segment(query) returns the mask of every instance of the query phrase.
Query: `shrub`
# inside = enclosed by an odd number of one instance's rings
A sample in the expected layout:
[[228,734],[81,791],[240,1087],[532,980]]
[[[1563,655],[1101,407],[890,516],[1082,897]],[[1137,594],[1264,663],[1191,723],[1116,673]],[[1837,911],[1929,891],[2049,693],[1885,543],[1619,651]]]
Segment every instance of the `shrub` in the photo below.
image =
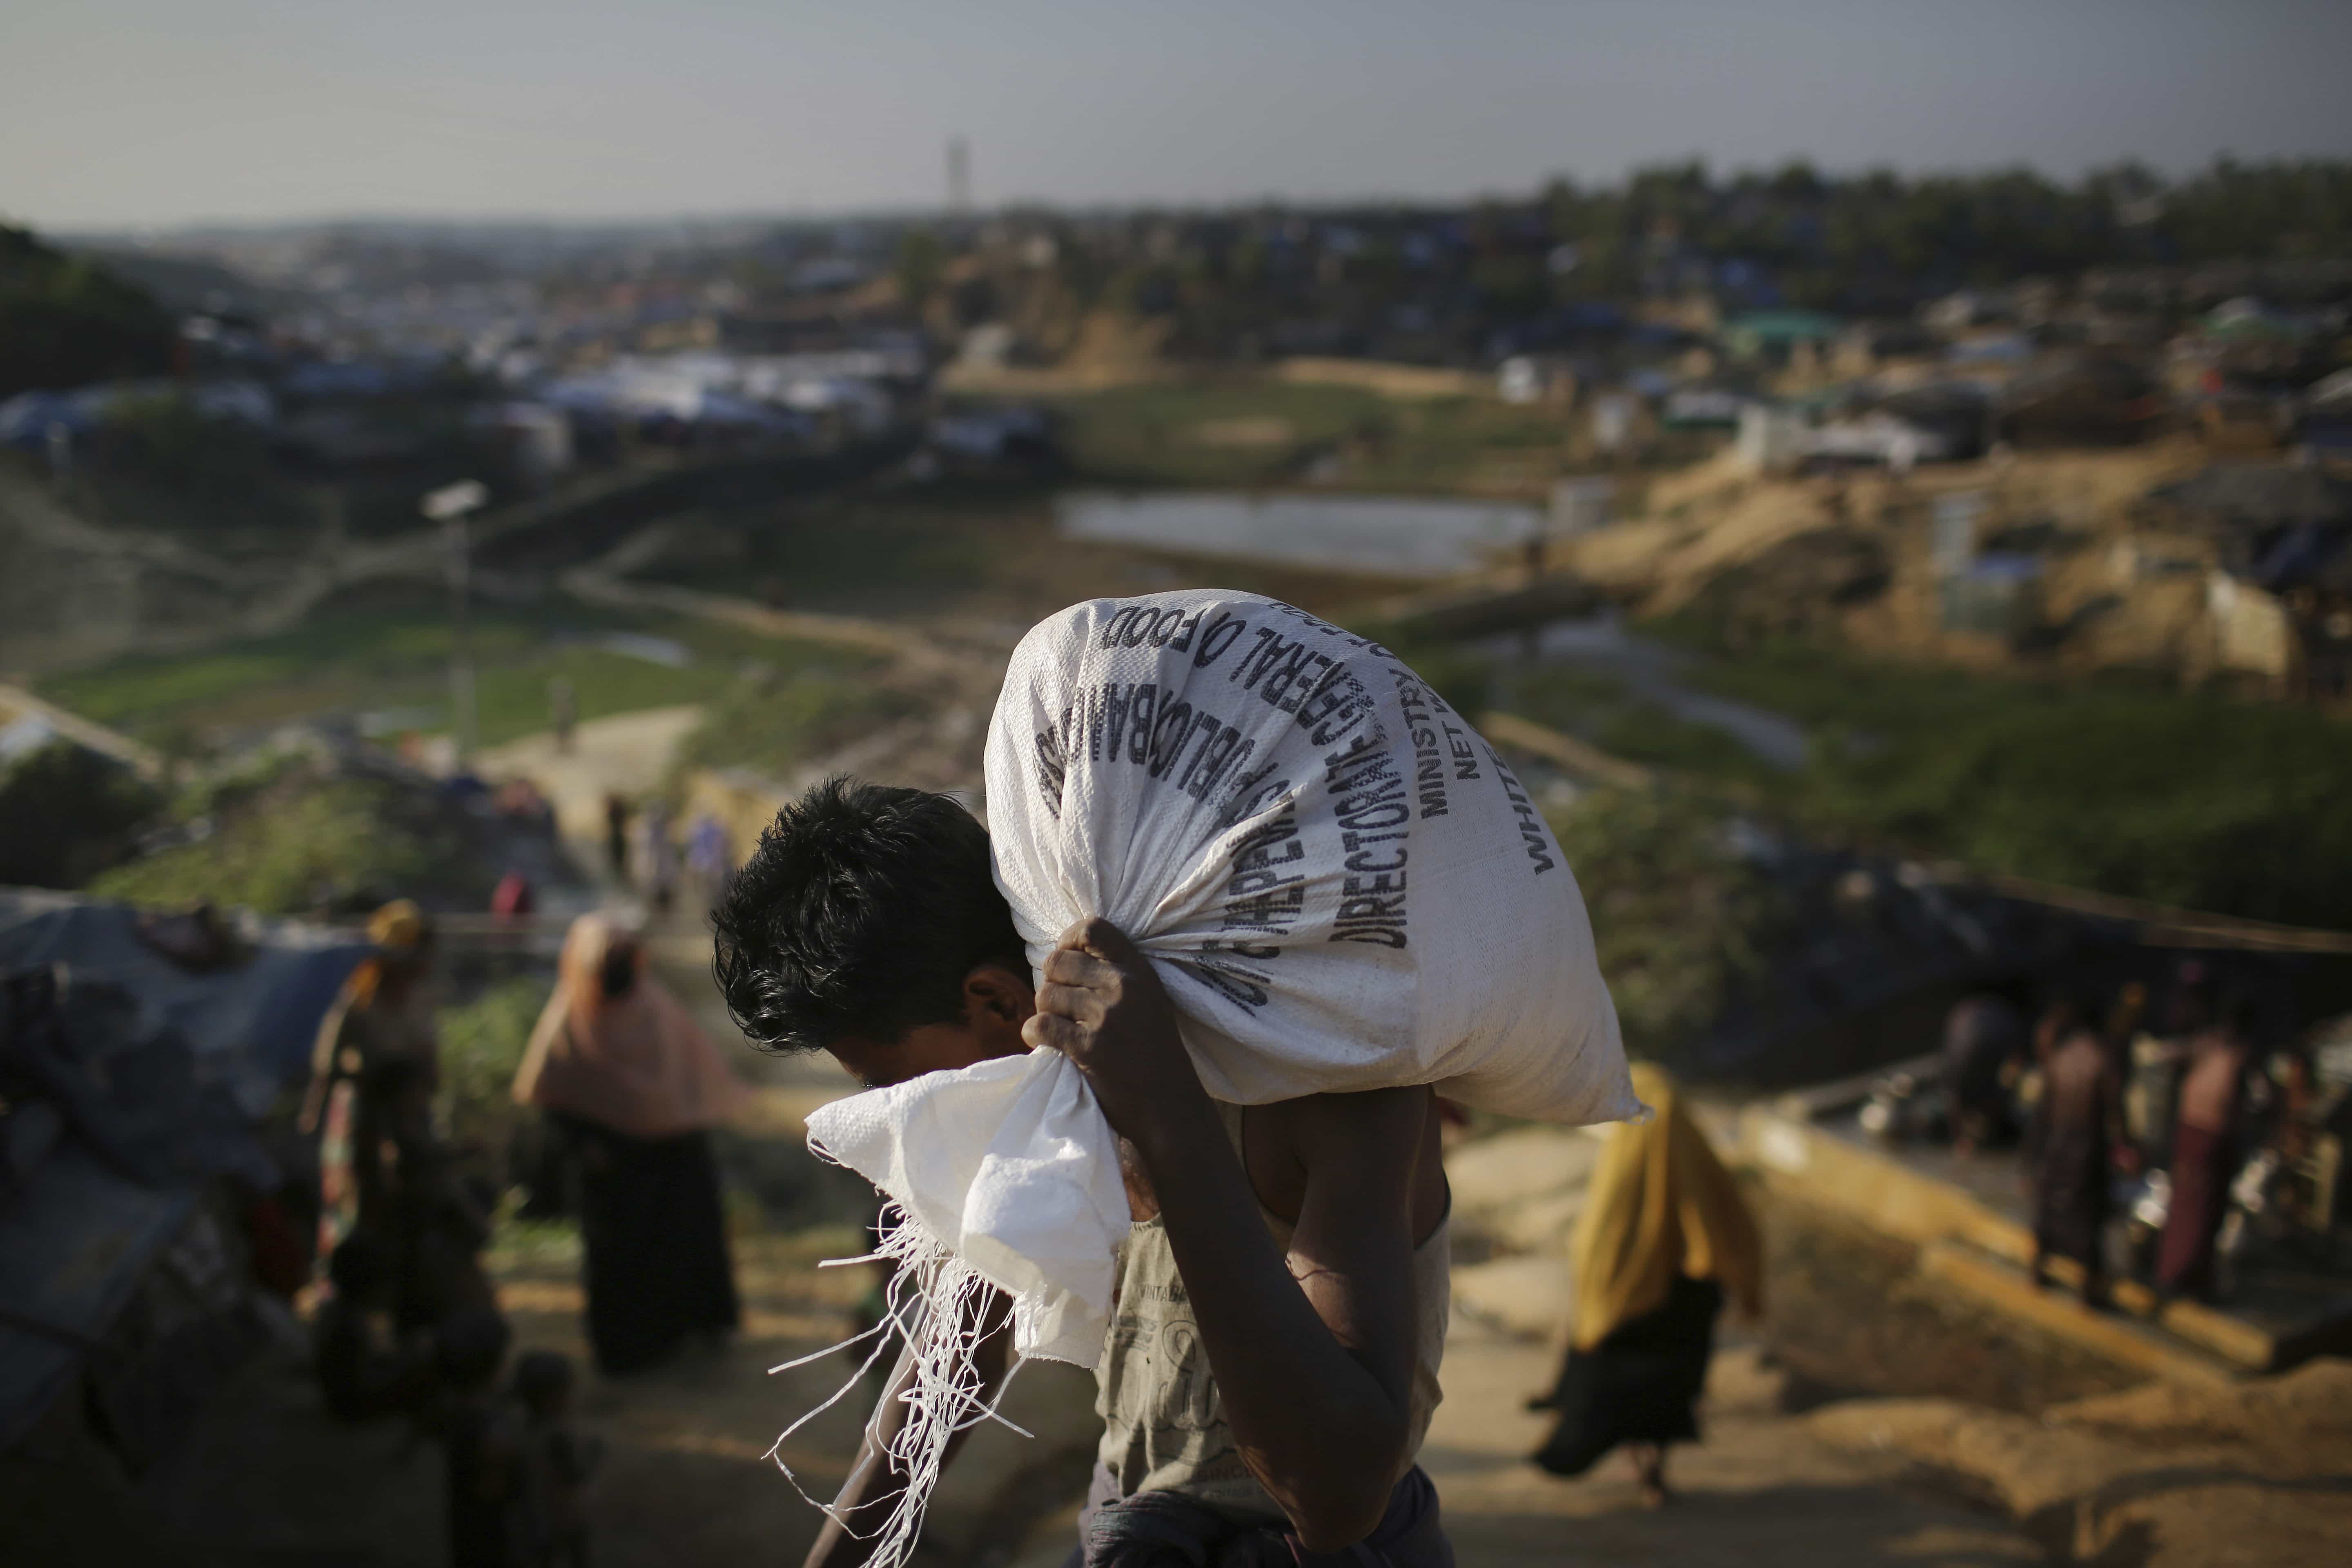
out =
[[89,885],[100,895],[167,906],[202,900],[273,914],[365,908],[392,897],[439,890],[468,903],[487,891],[488,879],[463,824],[420,793],[381,779],[322,777],[306,767],[291,767],[265,782],[222,794],[216,811],[187,823],[205,836],[108,870]]
[[811,671],[781,682],[754,679],[742,680],[707,710],[703,721],[680,747],[679,767],[748,767],[769,775],[784,776],[859,738],[917,711],[922,704],[914,695],[853,677]]
[[1723,808],[1676,792],[1592,790],[1550,818],[1591,910],[1601,971],[1609,983],[1628,1048],[1638,1055],[1670,1061],[1683,1055],[1726,1013],[1745,981],[1760,973],[1772,946],[1787,934],[1790,919],[1783,897],[1766,870],[1739,853],[1733,816]]
[[61,739],[38,747],[0,771],[0,883],[62,889],[74,889],[131,854],[136,833],[162,808],[161,794],[113,760]]
[[441,1109],[453,1141],[493,1148],[502,1147],[520,1114],[509,1093],[532,1028],[547,999],[551,982],[527,975],[499,984],[463,1004],[443,1008],[437,1013],[441,1071]]

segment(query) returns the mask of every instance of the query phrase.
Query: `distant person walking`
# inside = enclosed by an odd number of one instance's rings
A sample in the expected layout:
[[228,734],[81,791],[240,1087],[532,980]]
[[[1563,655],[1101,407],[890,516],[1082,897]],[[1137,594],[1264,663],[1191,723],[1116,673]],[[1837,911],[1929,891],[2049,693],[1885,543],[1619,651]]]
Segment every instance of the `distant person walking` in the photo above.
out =
[[1645,1062],[1632,1068],[1634,1089],[1654,1112],[1648,1123],[1620,1125],[1601,1158],[1575,1240],[1575,1314],[1570,1348],[1552,1392],[1536,1404],[1558,1412],[1558,1424],[1534,1461],[1555,1475],[1580,1476],[1614,1447],[1629,1447],[1645,1502],[1655,1508],[1666,1501],[1666,1447],[1700,1436],[1695,1410],[1711,1358],[1715,1323],[1727,1295],[1750,1318],[1761,1316],[1764,1261],[1759,1227],[1733,1177],[1718,1160],[1666,1071]]
[[1965,997],[1948,1015],[1943,1044],[1943,1077],[1950,1112],[1954,1152],[1964,1157],[1979,1149],[2005,1143],[2013,1132],[2007,1073],[2021,1064],[2026,1044],[2024,1022],[2014,1006],[2002,997],[1988,994]]
[[556,986],[534,1030],[511,1089],[516,1102],[541,1107],[577,1180],[591,1344],[602,1370],[622,1374],[657,1363],[690,1335],[715,1335],[735,1327],[739,1313],[709,1131],[731,1117],[744,1092],[717,1049],[677,998],[644,968],[639,943],[600,915],[575,920],[565,940]]
[[2179,966],[2163,1013],[2159,1033],[2137,1033],[2132,1042],[2126,1087],[2126,1131],[2145,1162],[2158,1166],[2169,1166],[2182,1078],[2189,1062],[2194,1039],[2210,1026],[2213,1016],[2212,981],[2206,962],[2189,958]]
[[627,799],[616,792],[607,792],[604,798],[605,844],[609,872],[614,881],[624,886],[629,883],[629,829],[633,810]]
[[2160,1298],[2210,1294],[2214,1284],[2214,1244],[2227,1208],[2230,1187],[2242,1151],[2240,1132],[2245,1080],[2251,1058],[2248,1026],[2252,1009],[2243,1000],[2231,1000],[2220,1008],[2218,1020],[2190,1038],[2188,1069],[2180,1082],[2170,1164],[2171,1196],[2159,1247],[2155,1284]]
[[725,827],[713,814],[707,811],[697,816],[689,830],[687,852],[687,866],[698,883],[706,910],[715,908],[724,896],[733,870],[731,848]]
[[667,916],[674,901],[679,875],[678,855],[671,837],[671,820],[667,808],[657,801],[647,804],[639,816],[637,864],[641,885],[656,915]]
[[2042,1285],[2049,1258],[2066,1258],[2081,1267],[2084,1301],[2095,1306],[2105,1299],[2104,1235],[2110,1214],[2115,1152],[2122,1142],[2121,1082],[2116,1060],[2090,1022],[2091,1014],[2071,1003],[2060,1003],[2046,1015],[2041,1033],[2046,1045],[2027,1150],[2034,1208],[2033,1283]]
[[548,689],[551,723],[557,752],[569,755],[573,749],[577,713],[576,694],[568,678],[558,676],[550,680]]

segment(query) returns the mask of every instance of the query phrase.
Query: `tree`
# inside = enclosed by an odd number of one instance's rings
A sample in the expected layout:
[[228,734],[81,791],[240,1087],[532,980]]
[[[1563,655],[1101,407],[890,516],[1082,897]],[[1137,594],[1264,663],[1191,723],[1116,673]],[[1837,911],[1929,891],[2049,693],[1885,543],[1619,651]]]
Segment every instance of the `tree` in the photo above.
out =
[[947,260],[945,246],[937,236],[925,229],[909,229],[898,240],[893,269],[902,300],[910,310],[920,311],[936,290],[943,276]]
[[115,761],[63,740],[52,740],[0,770],[0,883],[71,889],[128,857],[139,830],[155,816],[162,803],[156,792]]
[[156,374],[170,369],[175,333],[172,318],[149,294],[90,261],[59,252],[25,229],[0,225],[0,399],[32,389],[64,389],[117,377]]

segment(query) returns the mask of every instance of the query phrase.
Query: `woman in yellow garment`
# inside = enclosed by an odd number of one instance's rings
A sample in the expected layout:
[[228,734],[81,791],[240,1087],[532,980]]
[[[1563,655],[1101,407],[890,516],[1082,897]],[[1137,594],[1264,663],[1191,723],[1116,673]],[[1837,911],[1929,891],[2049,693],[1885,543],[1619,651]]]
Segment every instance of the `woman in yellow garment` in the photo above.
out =
[[1575,1241],[1576,1313],[1571,1342],[1555,1387],[1539,1404],[1559,1412],[1558,1425],[1534,1461],[1555,1475],[1580,1475],[1613,1447],[1627,1447],[1649,1506],[1664,1504],[1667,1445],[1699,1437],[1695,1410],[1712,1352],[1715,1321],[1727,1295],[1750,1320],[1761,1316],[1762,1254],[1758,1225],[1734,1180],[1693,1120],[1672,1077],[1653,1064],[1633,1068],[1633,1088],[1654,1113],[1647,1123],[1620,1125],[1601,1160]]

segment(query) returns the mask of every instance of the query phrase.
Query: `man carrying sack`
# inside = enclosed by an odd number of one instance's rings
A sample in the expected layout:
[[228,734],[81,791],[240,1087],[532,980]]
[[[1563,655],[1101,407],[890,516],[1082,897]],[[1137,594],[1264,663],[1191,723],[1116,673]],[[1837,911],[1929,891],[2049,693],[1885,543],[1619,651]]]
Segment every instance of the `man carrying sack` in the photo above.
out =
[[1580,900],[1557,845],[1499,757],[1388,650],[1268,599],[1202,592],[1079,605],[1038,626],[1013,657],[989,742],[990,830],[946,797],[835,780],[781,813],[716,913],[718,976],[739,1024],[772,1048],[828,1050],[871,1089],[811,1117],[811,1143],[876,1181],[901,1217],[883,1249],[923,1281],[901,1362],[811,1564],[900,1562],[960,1430],[982,1418],[1014,1353],[1094,1365],[1105,1425],[1079,1556],[1090,1567],[1215,1563],[1451,1563],[1433,1486],[1413,1463],[1435,1405],[1448,1306],[1446,1191],[1434,1105],[1437,1092],[1521,1115],[1584,1122],[1639,1114]]

